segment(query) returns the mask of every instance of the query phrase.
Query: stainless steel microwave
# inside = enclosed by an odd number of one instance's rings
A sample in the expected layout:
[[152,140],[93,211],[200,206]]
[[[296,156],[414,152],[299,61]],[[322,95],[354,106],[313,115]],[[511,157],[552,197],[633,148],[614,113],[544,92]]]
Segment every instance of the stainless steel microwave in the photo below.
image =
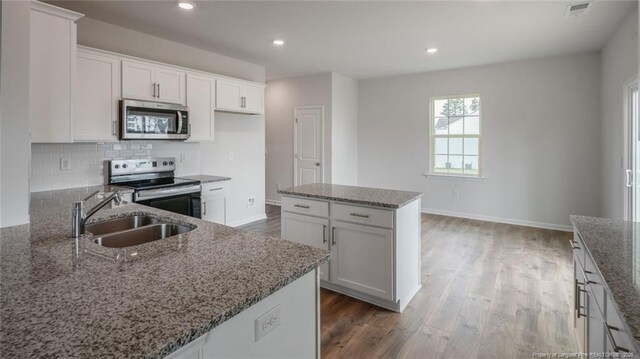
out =
[[136,140],[141,139],[150,140],[187,140],[190,136],[190,128],[188,111],[188,107],[178,104],[162,103],[124,99],[120,103],[121,109],[120,138],[124,140]]

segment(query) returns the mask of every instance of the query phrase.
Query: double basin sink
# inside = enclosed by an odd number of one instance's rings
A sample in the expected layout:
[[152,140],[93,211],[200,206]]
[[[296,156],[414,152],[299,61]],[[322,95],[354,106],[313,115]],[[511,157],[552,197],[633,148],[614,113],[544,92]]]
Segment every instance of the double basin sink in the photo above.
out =
[[163,222],[162,220],[146,215],[132,215],[125,217],[89,224],[85,227],[87,231],[93,234],[92,241],[100,246],[112,248],[121,248],[130,247],[166,238],[188,232],[194,229],[188,226]]

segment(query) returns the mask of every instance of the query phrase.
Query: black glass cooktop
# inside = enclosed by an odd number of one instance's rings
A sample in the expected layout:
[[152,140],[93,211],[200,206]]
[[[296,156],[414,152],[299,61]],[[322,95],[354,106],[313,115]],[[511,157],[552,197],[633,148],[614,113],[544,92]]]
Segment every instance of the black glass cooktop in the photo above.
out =
[[120,183],[116,184],[118,186],[139,190],[173,187],[179,186],[194,185],[200,184],[200,181],[196,180],[189,179],[175,178],[159,178],[155,179],[152,179]]

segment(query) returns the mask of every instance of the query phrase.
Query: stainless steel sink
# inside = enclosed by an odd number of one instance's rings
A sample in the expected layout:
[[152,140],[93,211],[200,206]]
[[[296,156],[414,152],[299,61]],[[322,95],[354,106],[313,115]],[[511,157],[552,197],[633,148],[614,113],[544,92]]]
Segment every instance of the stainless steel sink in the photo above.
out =
[[94,237],[93,240],[95,243],[104,247],[117,248],[121,248],[134,246],[173,236],[191,231],[193,228],[186,226],[176,224],[160,223],[156,223],[136,228]]
[[136,215],[90,224],[86,225],[86,230],[97,236],[110,233],[118,232],[126,230],[133,229],[153,224],[161,223],[161,221],[154,217],[143,215]]

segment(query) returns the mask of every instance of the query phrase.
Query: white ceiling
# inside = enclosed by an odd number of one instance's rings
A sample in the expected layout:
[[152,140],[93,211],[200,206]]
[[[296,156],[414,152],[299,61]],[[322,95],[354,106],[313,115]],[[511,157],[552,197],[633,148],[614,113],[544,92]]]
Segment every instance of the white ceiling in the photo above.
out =
[[[323,72],[334,71],[360,79],[407,73],[421,72],[596,50],[600,49],[625,16],[638,3],[633,1],[613,1],[599,0],[593,2],[588,13],[580,18],[564,18],[566,7],[576,1],[493,2],[489,1],[372,2],[367,1],[343,2],[204,1],[196,2],[195,10],[185,11],[178,8],[175,1],[61,1],[54,4],[81,12],[90,17],[117,25],[266,66],[268,80]],[[274,38],[283,38],[287,43],[279,49],[271,44]],[[424,50],[428,47],[438,47],[438,53],[428,56]]]

